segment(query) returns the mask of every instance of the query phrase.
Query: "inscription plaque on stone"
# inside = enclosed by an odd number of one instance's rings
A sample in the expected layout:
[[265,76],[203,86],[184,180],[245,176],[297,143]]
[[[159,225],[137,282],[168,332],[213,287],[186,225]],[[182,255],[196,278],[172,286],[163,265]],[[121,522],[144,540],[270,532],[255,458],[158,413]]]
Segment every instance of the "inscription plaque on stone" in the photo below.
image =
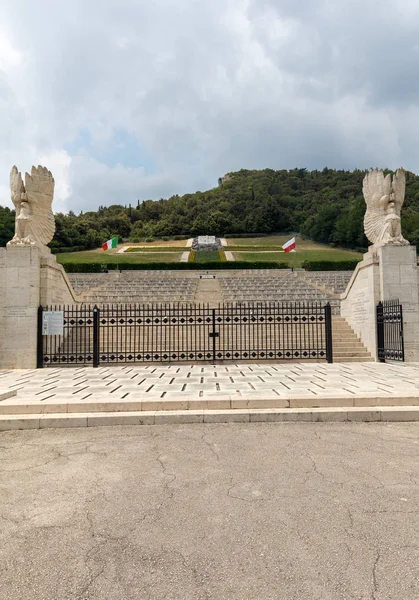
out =
[[64,315],[63,311],[47,311],[43,313],[42,330],[42,335],[62,335],[64,326]]

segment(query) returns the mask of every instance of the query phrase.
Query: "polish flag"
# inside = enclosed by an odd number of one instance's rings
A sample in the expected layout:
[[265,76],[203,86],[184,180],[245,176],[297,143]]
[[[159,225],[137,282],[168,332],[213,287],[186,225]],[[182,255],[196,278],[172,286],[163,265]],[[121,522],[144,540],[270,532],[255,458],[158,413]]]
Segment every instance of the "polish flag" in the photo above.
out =
[[295,238],[293,238],[288,241],[282,246],[284,252],[286,253],[291,251],[295,251],[296,245],[296,243]]

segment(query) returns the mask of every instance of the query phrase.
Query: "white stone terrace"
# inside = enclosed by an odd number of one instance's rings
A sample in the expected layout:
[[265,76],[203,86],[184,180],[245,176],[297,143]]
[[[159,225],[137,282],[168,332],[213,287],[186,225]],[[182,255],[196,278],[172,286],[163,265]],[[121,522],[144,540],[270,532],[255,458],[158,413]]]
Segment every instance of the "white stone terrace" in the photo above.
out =
[[0,400],[0,414],[46,413],[128,411],[185,410],[264,408],[356,407],[375,406],[419,405],[419,363],[384,364],[380,363],[366,363],[344,364],[294,363],[266,364],[192,365],[157,365],[92,368],[76,368],[0,371],[0,392],[7,394],[17,392],[16,396]]

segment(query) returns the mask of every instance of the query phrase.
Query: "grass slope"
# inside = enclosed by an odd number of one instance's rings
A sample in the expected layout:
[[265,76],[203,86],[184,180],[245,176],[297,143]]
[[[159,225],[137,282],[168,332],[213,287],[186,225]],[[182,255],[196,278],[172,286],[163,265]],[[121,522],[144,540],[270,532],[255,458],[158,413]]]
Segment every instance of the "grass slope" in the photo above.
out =
[[[290,266],[299,267],[303,261],[331,261],[335,262],[349,260],[360,260],[363,255],[357,252],[340,248],[336,248],[318,243],[295,236],[296,240],[296,252],[284,253],[279,251],[280,247],[293,236],[289,235],[279,236],[274,235],[258,238],[229,238],[226,250],[233,251],[234,258],[238,261],[261,262],[288,262]],[[239,250],[242,246],[243,250]]]
[[195,256],[195,258],[194,263],[199,263],[220,262],[220,258],[219,253],[218,251],[198,251]]
[[314,251],[307,250],[287,253],[279,252],[268,252],[264,251],[256,252],[233,252],[233,255],[237,261],[256,262],[288,262],[290,266],[299,267],[303,261],[329,261],[336,262],[348,260],[354,260],[361,259],[362,255],[358,253],[349,251],[332,249],[333,251],[318,250]]
[[140,253],[141,252],[118,254],[114,251],[93,250],[70,253],[61,253],[56,255],[57,260],[60,264],[77,263],[83,263],[87,264],[92,263],[116,263],[120,262],[129,263],[143,263],[166,262],[179,262],[182,254],[181,252],[167,252],[163,253],[159,252],[152,253],[148,252]]

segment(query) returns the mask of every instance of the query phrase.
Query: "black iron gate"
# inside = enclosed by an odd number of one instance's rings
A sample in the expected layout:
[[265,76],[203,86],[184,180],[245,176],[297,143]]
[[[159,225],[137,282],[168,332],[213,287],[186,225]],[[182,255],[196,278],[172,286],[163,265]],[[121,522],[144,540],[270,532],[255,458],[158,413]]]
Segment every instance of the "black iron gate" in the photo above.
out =
[[332,363],[332,325],[330,304],[312,303],[287,303],[274,302],[247,304],[220,304],[216,309],[205,305],[185,305],[179,304],[79,306],[39,308],[39,321],[41,325],[44,311],[62,310],[64,314],[64,327],[61,335],[42,335],[41,326],[38,332],[38,367],[66,365],[87,365],[162,362],[183,362],[231,360],[326,360]]
[[389,300],[377,303],[376,311],[377,335],[378,360],[383,363],[387,360],[404,361],[403,315],[402,306],[398,300]]

